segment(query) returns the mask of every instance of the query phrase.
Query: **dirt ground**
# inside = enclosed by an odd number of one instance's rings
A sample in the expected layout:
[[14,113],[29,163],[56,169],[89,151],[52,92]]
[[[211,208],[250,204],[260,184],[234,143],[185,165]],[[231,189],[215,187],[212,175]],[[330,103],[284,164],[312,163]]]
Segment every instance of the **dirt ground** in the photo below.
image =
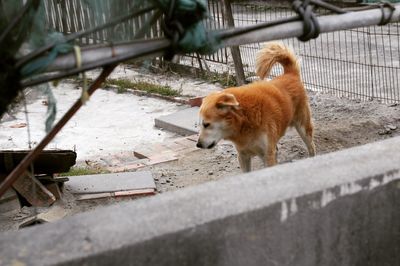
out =
[[[318,155],[336,151],[400,135],[400,106],[387,105],[372,101],[368,102],[353,101],[345,99],[339,99],[330,95],[313,92],[309,92],[309,96],[313,115],[315,130],[315,142]],[[199,150],[188,154],[178,161],[147,167],[153,172],[159,192],[171,191],[175,189],[235,175],[241,173],[234,148],[231,144],[225,142],[210,150]],[[308,157],[306,148],[294,129],[289,129],[278,145],[278,164],[289,163]],[[262,168],[261,161],[257,158],[253,158],[253,170]]]
[[[309,91],[309,96],[315,128],[315,142],[318,155],[340,150],[400,135],[400,106],[383,104],[376,101],[363,102],[354,100],[340,99],[330,95]],[[229,142],[223,142],[211,150],[198,150],[187,154],[176,161],[149,166],[139,170],[151,170],[157,187],[157,193],[163,193],[210,181],[237,175],[241,173],[234,148]],[[57,201],[52,208],[59,217],[64,217],[77,213],[124,201],[133,200],[139,197],[95,200],[79,202],[75,201],[72,194],[65,192],[63,201]],[[278,158],[279,164],[290,163],[307,157],[307,151],[299,136],[293,129],[289,129],[278,145]],[[4,214],[0,214],[0,231],[17,230],[19,223],[36,212],[48,212],[48,208],[33,208],[24,207],[21,211]],[[262,168],[261,162],[255,158],[252,165],[254,170]]]

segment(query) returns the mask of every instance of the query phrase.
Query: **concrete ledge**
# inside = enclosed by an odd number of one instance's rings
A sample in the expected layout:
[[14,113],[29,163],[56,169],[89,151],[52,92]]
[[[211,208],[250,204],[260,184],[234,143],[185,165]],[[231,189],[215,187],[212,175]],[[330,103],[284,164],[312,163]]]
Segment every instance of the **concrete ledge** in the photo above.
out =
[[172,192],[74,216],[55,223],[42,225],[0,235],[0,266],[18,263],[35,265],[233,265],[396,265],[400,259],[400,191],[399,187],[400,171],[400,137],[359,147],[254,172]]
[[197,134],[199,130],[198,125],[199,121],[199,117],[198,113],[199,111],[199,107],[193,107],[184,109],[174,113],[164,116],[158,117],[160,118],[155,118],[155,126],[159,128],[185,136]]

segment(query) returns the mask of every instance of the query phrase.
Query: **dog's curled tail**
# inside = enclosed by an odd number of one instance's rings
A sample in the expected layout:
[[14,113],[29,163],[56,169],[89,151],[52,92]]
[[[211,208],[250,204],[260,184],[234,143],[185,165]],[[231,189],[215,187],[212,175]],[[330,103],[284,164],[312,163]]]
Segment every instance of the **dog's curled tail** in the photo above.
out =
[[297,58],[292,50],[281,43],[277,42],[266,43],[265,47],[258,52],[256,60],[256,74],[262,79],[268,76],[274,64],[279,63],[283,66],[284,70],[284,74],[292,73],[299,75],[300,73],[300,67]]

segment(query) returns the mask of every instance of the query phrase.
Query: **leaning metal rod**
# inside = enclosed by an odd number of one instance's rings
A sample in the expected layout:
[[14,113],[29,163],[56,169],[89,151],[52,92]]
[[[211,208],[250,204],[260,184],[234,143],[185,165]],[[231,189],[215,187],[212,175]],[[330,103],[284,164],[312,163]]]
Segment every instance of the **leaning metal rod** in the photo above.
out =
[[[80,108],[82,105],[81,99],[78,99],[57,123],[51,130],[33,150],[31,150],[17,166],[7,177],[0,185],[0,197],[6,192],[9,187],[22,175],[23,175],[27,168],[33,161],[43,150],[48,144],[62,128],[72,117]],[[90,95],[94,93],[94,92],[111,73],[118,64],[108,65],[104,67],[101,73],[88,89],[88,94]]]
[[[69,54],[61,56],[56,59],[54,63],[58,62],[58,65],[49,66],[48,70],[53,71],[62,69],[65,71],[50,75],[42,75],[36,78],[25,80],[21,82],[21,87],[34,86],[46,82],[59,79],[92,69],[94,69],[105,65],[117,63],[132,59],[160,56],[171,45],[170,41],[166,39],[159,39],[157,40],[150,40],[128,44],[98,47],[94,49],[82,50],[82,67],[79,68],[73,67],[72,63],[76,65],[75,57],[70,57]],[[67,68],[64,66],[70,66]]]

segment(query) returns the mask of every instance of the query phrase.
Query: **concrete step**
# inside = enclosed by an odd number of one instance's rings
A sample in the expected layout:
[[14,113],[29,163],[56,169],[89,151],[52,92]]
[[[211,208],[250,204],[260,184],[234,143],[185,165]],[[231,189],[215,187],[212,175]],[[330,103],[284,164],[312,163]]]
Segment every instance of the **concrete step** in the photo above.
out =
[[199,117],[198,113],[199,111],[199,107],[194,107],[185,109],[172,114],[160,117],[155,119],[155,126],[159,128],[185,136],[196,134],[199,132]]
[[147,171],[138,171],[134,172],[115,173],[109,174],[102,174],[79,176],[70,176],[69,181],[65,183],[65,188],[69,191],[74,194],[78,194],[99,193],[110,192],[125,191],[139,189],[155,189],[156,187],[151,172]]

